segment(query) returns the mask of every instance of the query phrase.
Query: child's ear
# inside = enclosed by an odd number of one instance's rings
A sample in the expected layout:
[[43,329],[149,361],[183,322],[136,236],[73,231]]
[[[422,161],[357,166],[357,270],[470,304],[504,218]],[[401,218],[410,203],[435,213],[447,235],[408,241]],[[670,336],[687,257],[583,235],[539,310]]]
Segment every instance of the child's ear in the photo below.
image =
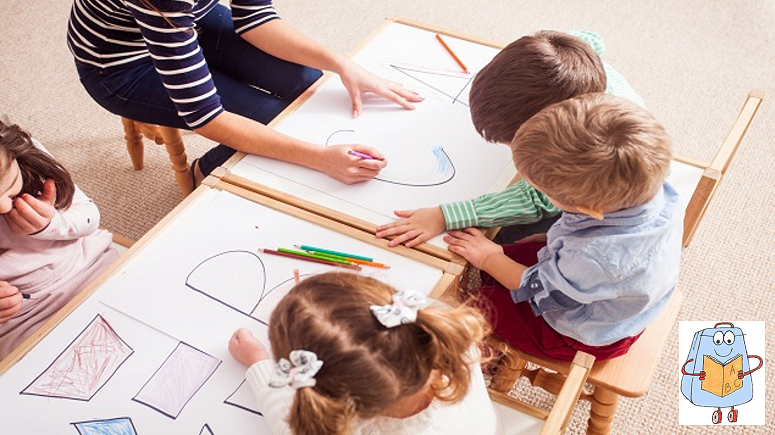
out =
[[581,213],[589,215],[589,216],[598,220],[603,220],[603,210],[597,207],[592,207],[576,206],[577,210]]

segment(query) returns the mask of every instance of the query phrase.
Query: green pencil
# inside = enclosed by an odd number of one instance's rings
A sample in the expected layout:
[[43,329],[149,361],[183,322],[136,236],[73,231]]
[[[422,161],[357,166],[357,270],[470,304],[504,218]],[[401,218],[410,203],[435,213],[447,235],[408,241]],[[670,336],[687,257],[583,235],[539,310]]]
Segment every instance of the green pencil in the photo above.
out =
[[305,245],[293,245],[296,247],[305,251],[309,251],[322,253],[347,258],[354,258],[363,260],[368,261],[373,261],[373,258],[369,257],[362,256],[336,251]]

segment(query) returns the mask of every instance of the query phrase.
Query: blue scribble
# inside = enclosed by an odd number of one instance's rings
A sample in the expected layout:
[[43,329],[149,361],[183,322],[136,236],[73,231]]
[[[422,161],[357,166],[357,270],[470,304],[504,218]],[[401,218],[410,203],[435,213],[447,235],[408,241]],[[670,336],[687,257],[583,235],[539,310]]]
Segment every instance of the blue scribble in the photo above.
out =
[[130,418],[126,417],[103,420],[96,420],[72,423],[81,435],[137,435],[137,433]]

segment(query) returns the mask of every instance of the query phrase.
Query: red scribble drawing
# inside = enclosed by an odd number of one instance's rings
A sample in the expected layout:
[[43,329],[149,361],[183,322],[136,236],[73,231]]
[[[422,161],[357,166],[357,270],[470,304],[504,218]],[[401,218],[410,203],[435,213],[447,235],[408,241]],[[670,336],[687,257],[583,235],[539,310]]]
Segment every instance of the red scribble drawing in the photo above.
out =
[[188,402],[212,375],[220,364],[220,360],[181,341],[176,348],[132,400],[142,403],[174,419],[178,416]]
[[19,394],[88,401],[102,388],[134,351],[127,343],[122,340],[105,319],[98,314],[89,324],[54,361],[50,366]]

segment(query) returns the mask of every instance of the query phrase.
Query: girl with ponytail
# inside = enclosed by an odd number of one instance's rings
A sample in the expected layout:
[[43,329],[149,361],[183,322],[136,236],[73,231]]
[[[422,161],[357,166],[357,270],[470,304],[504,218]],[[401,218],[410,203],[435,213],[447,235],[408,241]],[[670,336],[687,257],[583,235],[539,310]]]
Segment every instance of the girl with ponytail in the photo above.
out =
[[311,277],[297,284],[273,311],[269,324],[269,340],[276,363],[261,343],[246,329],[236,330],[229,343],[229,350],[238,361],[249,367],[246,377],[254,392],[260,409],[275,433],[305,434],[499,434],[495,414],[486,390],[479,362],[478,347],[488,332],[485,320],[474,308],[466,305],[453,307],[412,292],[398,292],[388,285],[372,278],[350,273],[332,272]]

